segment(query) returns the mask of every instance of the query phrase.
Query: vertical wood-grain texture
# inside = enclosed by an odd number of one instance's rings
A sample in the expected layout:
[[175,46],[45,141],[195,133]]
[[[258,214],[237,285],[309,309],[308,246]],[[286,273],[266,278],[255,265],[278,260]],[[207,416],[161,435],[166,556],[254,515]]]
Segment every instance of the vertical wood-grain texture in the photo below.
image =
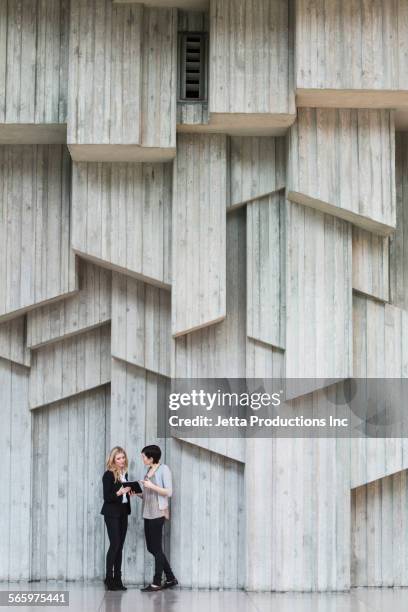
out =
[[358,587],[406,587],[408,583],[408,536],[407,523],[408,493],[407,470],[405,469],[394,474],[352,490],[351,553],[351,585]]
[[181,378],[220,377],[245,377],[246,309],[246,237],[245,210],[238,210],[229,214],[227,220],[226,242],[227,258],[226,317],[224,321],[174,339],[172,359],[172,376]]
[[100,511],[103,502],[102,491],[102,480],[107,452],[106,428],[109,417],[110,396],[109,387],[103,387],[76,398],[72,398],[33,412],[32,440],[33,448],[32,470],[31,533],[31,580],[73,580],[102,579],[105,575],[105,526]]
[[[360,380],[360,385],[368,378],[367,391],[372,399],[371,404],[360,402],[361,418],[366,416],[364,409],[372,414],[375,407],[376,391],[369,379],[384,379],[389,400],[389,407],[394,406],[393,411],[389,410],[387,421],[402,418],[401,427],[405,427],[405,413],[399,414],[398,409],[404,412],[404,404],[398,399],[400,380],[408,377],[408,353],[407,349],[408,333],[408,312],[397,307],[360,295],[354,295],[353,300],[353,376]],[[390,437],[387,427],[381,427],[384,406],[380,403],[379,408],[381,412],[377,420],[375,429],[370,429],[370,418],[365,428],[372,433],[371,437],[363,438],[352,438],[352,466],[351,478],[352,486],[357,487],[408,468],[408,444],[403,430],[398,432],[399,437]],[[393,393],[390,379],[395,379],[395,399]]]
[[[348,105],[375,105],[392,107],[395,100],[389,93],[408,90],[408,77],[404,68],[406,57],[407,10],[406,3],[400,0],[374,0],[370,2],[355,0],[344,2],[340,0],[296,0],[296,16],[295,77],[297,90],[311,90],[317,102],[319,91],[335,90],[330,100],[335,104],[336,90],[348,92]],[[347,98],[341,103],[341,98],[337,97],[337,105],[346,106]],[[377,99],[372,97],[372,91],[380,93]],[[320,97],[320,105],[323,106],[327,98]],[[355,91],[360,92],[360,97],[350,96]]]
[[0,358],[0,413],[1,417],[0,440],[5,485],[3,489],[1,502],[0,523],[2,535],[0,539],[0,581],[6,581],[27,580],[30,575],[30,532],[31,504],[30,496],[31,486],[31,415],[28,409],[28,369]]
[[286,163],[286,147],[285,138],[263,137],[231,137],[230,142],[230,200],[228,204],[232,208],[262,197],[285,187]]
[[286,377],[291,378],[346,378],[352,375],[352,245],[351,226],[345,221],[298,204],[287,202],[286,241]]
[[30,375],[30,409],[37,408],[83,392],[110,382],[110,324],[52,344],[43,346],[32,352],[32,365]]
[[[313,591],[347,590],[350,585],[350,490],[349,473],[350,467],[349,438],[284,438],[248,440],[246,464],[247,502],[247,586],[248,590]],[[268,513],[260,513],[250,504],[256,500],[268,509]],[[261,461],[266,477],[259,479],[259,465]],[[319,405],[319,392],[312,401]],[[321,405],[322,415],[326,409],[323,400]]]
[[30,364],[30,352],[27,348],[26,343],[25,318],[22,316],[7,322],[0,324],[0,357],[28,367]]
[[171,336],[171,309],[170,292],[147,284],[118,273],[113,273],[112,292],[112,356],[165,376],[170,376]]
[[344,218],[366,229],[382,234],[389,234],[395,229],[396,221],[395,180],[395,139],[393,111],[381,110],[327,109],[302,109],[298,110],[298,120],[289,133],[289,144],[288,198]]
[[172,232],[173,232],[172,253],[173,282],[172,287],[172,334],[177,336],[220,321],[226,317],[226,213],[227,191],[227,146],[226,137],[222,135],[209,135],[181,134],[178,138],[178,149],[177,158],[174,164]]
[[74,335],[100,325],[109,321],[111,317],[111,272],[88,262],[80,260],[79,264],[78,277],[79,292],[74,296],[34,309],[27,314],[27,345],[33,348]]
[[[209,77],[209,109],[211,114],[278,115],[287,115],[294,111],[294,106],[291,79],[291,60],[289,46],[289,14],[288,3],[284,0],[263,0],[249,4],[243,0],[210,0],[210,54]],[[268,87],[260,87],[260,83],[268,83]],[[267,123],[269,118],[263,116],[263,121]]]
[[380,236],[356,226],[352,227],[353,273],[353,289],[383,301],[389,301],[390,297],[389,285],[390,281],[390,241],[389,237]]
[[390,240],[390,297],[393,304],[408,311],[408,203],[408,134],[400,132],[396,134],[396,165],[397,223],[396,230]]
[[0,143],[13,142],[6,124],[14,126],[17,138],[17,128],[21,126],[20,135],[16,142],[36,142],[29,139],[24,141],[24,131],[30,125],[56,127],[57,141],[51,132],[45,132],[43,139],[37,142],[64,142],[67,105],[68,65],[69,9],[69,0],[2,0],[0,11]]
[[247,336],[278,347],[284,347],[285,342],[285,193],[281,191],[247,204]]
[[73,163],[72,223],[72,248],[82,255],[100,264],[132,275],[154,284],[169,286],[171,279],[171,240],[172,194],[172,164],[111,163]]
[[0,146],[0,247],[1,251],[0,264],[0,318],[9,315],[27,310],[34,306],[70,293],[76,289],[75,266],[75,258],[70,246],[70,182],[71,178],[69,154],[66,147],[56,145],[26,146]]
[[[177,32],[176,10],[172,9],[145,8],[140,4],[117,5],[108,0],[71,0],[68,124],[68,143],[75,159],[94,161],[124,161],[137,159],[135,148],[175,149],[176,112],[176,66]],[[139,152],[139,160],[143,160],[143,152]]]

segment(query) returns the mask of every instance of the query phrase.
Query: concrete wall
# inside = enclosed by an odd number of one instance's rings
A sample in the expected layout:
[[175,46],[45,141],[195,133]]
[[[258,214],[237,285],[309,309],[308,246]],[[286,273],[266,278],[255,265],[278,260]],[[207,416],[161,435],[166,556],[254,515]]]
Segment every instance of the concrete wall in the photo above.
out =
[[[106,543],[101,509],[101,478],[108,449],[118,443],[129,451],[131,476],[139,471],[141,447],[157,440],[174,475],[175,490],[164,542],[182,587],[309,591],[347,590],[353,585],[406,585],[406,477],[408,449],[404,439],[309,439],[157,438],[157,403],[170,377],[305,378],[305,388],[293,398],[294,408],[324,415],[333,399],[331,388],[316,388],[314,378],[387,377],[398,379],[408,377],[407,240],[408,83],[405,72],[407,8],[403,0],[313,0],[255,0],[163,0],[157,4],[104,0],[5,0],[0,3],[0,418],[0,439],[7,474],[17,470],[24,485],[6,483],[0,514],[0,580],[103,578]],[[177,32],[209,32],[208,101],[178,101]],[[125,580],[138,585],[151,579],[152,561],[144,546],[139,500],[134,500],[124,565]]]

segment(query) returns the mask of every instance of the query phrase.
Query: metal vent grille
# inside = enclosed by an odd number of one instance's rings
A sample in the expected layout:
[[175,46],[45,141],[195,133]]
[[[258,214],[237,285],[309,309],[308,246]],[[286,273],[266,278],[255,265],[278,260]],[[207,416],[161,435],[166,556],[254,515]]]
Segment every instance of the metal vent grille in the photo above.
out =
[[179,45],[179,81],[180,85],[179,92],[179,100],[191,102],[196,101],[202,102],[206,100],[207,94],[207,33],[199,32],[185,32],[180,34]]

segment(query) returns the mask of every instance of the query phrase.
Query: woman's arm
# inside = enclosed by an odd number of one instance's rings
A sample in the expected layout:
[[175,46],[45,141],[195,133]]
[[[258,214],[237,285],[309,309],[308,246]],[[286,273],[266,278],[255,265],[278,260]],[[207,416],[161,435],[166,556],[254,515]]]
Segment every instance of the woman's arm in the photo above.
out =
[[143,480],[142,482],[145,487],[150,489],[156,492],[160,495],[170,497],[172,496],[172,479],[170,469],[166,466],[162,466],[162,480],[165,487],[161,487],[150,482],[150,480]]
[[169,493],[170,493],[169,489],[161,487],[152,483],[150,480],[143,480],[142,482],[145,488],[151,489],[152,490],[163,496],[170,496]]

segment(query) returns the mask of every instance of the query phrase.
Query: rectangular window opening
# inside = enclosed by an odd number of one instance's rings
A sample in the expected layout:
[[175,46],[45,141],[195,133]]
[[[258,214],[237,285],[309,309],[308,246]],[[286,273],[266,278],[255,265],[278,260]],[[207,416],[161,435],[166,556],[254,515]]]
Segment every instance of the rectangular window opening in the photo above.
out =
[[208,42],[208,34],[205,32],[181,32],[179,35],[179,100],[186,102],[202,102],[207,100],[207,64]]

